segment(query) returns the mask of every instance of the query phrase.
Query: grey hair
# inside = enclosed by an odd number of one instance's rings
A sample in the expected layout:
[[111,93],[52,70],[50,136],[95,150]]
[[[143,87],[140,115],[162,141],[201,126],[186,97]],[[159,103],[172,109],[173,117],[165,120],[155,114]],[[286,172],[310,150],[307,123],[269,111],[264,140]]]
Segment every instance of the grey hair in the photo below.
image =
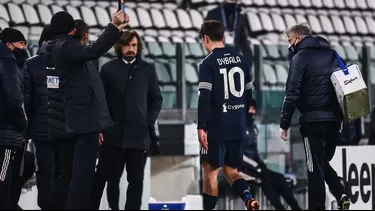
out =
[[288,29],[285,30],[284,33],[285,34],[287,35],[291,33],[294,33],[298,35],[306,35],[304,36],[312,35],[312,31],[308,23],[304,22],[305,23],[301,23],[293,26]]

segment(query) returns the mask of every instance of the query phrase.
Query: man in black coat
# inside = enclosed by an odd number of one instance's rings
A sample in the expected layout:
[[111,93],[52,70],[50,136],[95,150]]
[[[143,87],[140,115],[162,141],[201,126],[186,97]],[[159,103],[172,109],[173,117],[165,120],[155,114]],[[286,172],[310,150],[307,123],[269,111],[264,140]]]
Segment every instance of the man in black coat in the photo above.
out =
[[120,181],[126,163],[127,178],[128,180],[127,198],[125,208],[127,210],[140,210],[142,202],[144,168],[150,144],[150,135],[149,130],[154,124],[159,114],[163,100],[154,66],[146,62],[141,59],[142,45],[139,35],[134,31],[126,31],[119,42],[115,46],[115,51],[118,58],[112,60],[103,65],[100,73],[106,94],[107,101],[110,112],[116,124],[104,131],[103,136],[104,140],[95,177],[93,196],[93,209],[99,209],[100,201],[106,181]]
[[57,178],[57,171],[56,167],[57,159],[57,153],[58,141],[50,138],[48,134],[47,104],[48,100],[47,81],[45,61],[45,49],[48,41],[52,39],[51,31],[49,25],[43,29],[39,42],[39,48],[36,55],[28,59],[25,63],[24,67],[26,96],[30,96],[25,103],[27,104],[26,109],[29,120],[29,124],[27,136],[28,139],[32,139],[35,146],[35,153],[37,165],[36,172],[36,176],[38,192],[38,206],[43,210],[51,209],[53,195]]
[[[69,163],[61,163],[64,172],[72,172],[72,176],[69,193],[66,204],[66,209],[88,209],[90,206],[90,201],[92,186],[92,181],[95,171],[99,133],[114,124],[108,111],[105,101],[105,96],[98,72],[95,67],[87,65],[87,61],[96,60],[107,52],[121,37],[122,31],[128,24],[128,16],[121,11],[117,11],[112,17],[112,22],[105,29],[96,42],[91,45],[82,45],[79,40],[73,37],[75,24],[74,20],[70,14],[65,12],[60,12],[53,15],[51,22],[51,28],[56,38],[49,42],[47,48],[47,61],[48,67],[52,66],[59,73],[57,77],[55,76],[53,81],[59,91],[59,95],[62,102],[58,102],[59,105],[64,105],[64,124],[54,124],[51,119],[51,127],[57,128],[59,131],[63,131],[67,140],[61,146],[63,154],[62,157],[69,156],[61,160]],[[61,112],[55,112],[48,113],[51,117],[56,116],[61,116]],[[73,166],[69,161],[73,155]],[[59,99],[57,96],[51,103]]]
[[250,67],[252,66],[252,61],[253,61],[251,48],[249,43],[248,43],[247,39],[250,35],[250,30],[248,21],[247,16],[243,12],[240,5],[238,3],[239,0],[226,0],[217,7],[209,11],[205,19],[206,20],[217,20],[223,23],[225,30],[225,43],[228,45],[233,45],[237,51],[242,53],[249,63]]
[[20,166],[14,162],[15,156],[23,156],[23,147],[27,126],[27,118],[24,105],[24,77],[21,69],[24,62],[27,57],[26,44],[26,40],[23,34],[18,30],[10,28],[5,28],[0,34],[0,118],[0,210],[12,210],[12,204],[11,194],[12,188],[12,167],[20,170]]
[[309,205],[309,209],[318,210],[324,210],[326,197],[325,190],[325,180],[339,203],[338,206],[341,210],[349,208],[350,204],[349,198],[345,195],[345,191],[335,170],[330,166],[329,162],[333,157],[339,136],[342,118],[342,115],[330,77],[333,72],[338,66],[335,56],[328,41],[321,37],[312,35],[311,29],[306,24],[299,24],[292,27],[285,32],[290,44],[289,51],[294,53],[290,63],[288,78],[286,82],[286,86],[284,102],[282,108],[280,124],[280,135],[282,139],[287,140],[288,131],[294,111],[297,107],[301,114],[299,119],[300,127],[300,132],[303,138],[305,148],[308,174]]

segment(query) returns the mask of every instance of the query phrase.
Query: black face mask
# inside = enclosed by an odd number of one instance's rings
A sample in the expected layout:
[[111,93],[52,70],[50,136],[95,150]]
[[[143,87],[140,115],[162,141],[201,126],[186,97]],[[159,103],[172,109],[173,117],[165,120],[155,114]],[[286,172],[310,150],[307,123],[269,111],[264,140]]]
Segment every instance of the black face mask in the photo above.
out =
[[12,52],[16,59],[18,65],[21,66],[22,66],[28,57],[29,57],[26,49],[15,48]]

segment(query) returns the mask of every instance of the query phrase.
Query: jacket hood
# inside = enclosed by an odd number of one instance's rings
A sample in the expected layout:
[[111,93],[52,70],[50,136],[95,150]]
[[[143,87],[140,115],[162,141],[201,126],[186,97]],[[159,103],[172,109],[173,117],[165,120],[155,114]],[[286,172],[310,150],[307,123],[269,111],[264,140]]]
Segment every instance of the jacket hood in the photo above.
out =
[[296,52],[297,52],[302,49],[310,48],[319,49],[330,49],[331,47],[330,43],[324,38],[320,36],[306,36],[301,42],[296,45]]
[[12,53],[10,49],[2,42],[0,40],[0,58],[8,58],[16,60],[15,59],[15,58]]
[[43,44],[42,44],[37,51],[37,54],[40,55],[44,55],[46,52],[46,48],[48,44],[48,42],[47,42]]

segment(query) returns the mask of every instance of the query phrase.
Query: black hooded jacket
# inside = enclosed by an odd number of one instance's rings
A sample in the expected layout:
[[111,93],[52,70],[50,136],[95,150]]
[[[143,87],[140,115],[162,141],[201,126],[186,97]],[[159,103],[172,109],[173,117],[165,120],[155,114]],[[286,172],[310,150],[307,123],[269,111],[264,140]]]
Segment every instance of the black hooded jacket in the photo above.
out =
[[27,137],[31,139],[40,140],[49,140],[48,133],[47,105],[48,99],[48,95],[46,77],[45,55],[44,57],[46,44],[43,44],[38,50],[36,55],[26,60],[23,70],[25,77],[25,81],[26,111],[29,118],[29,123]]
[[27,127],[27,118],[25,110],[24,101],[24,77],[22,71],[19,67],[16,59],[8,47],[6,47],[0,40],[0,146],[12,146],[21,147],[22,145]]
[[318,36],[308,36],[295,46],[295,51],[290,64],[288,78],[286,84],[285,96],[281,114],[280,127],[285,130],[290,127],[293,114],[296,108],[298,108],[300,112],[299,123],[334,121],[342,121],[342,115],[339,104],[336,97],[335,91],[330,79],[331,75],[338,66],[336,58],[327,40]]

